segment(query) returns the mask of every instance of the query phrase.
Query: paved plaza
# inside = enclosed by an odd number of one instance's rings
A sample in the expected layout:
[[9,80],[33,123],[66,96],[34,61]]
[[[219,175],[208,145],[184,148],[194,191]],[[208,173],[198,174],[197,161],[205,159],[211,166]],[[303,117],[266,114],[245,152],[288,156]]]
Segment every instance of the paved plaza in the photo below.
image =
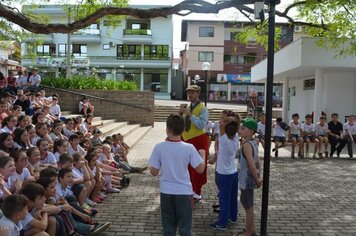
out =
[[[288,235],[292,236],[337,235],[356,235],[356,160],[349,160],[344,153],[340,159],[335,158],[319,160],[307,159],[289,159],[290,153],[287,148],[279,151],[281,157],[272,159],[271,166],[270,197],[269,211],[268,232],[270,236]],[[110,229],[105,235],[140,235],[145,236],[162,235],[162,230],[159,203],[159,178],[151,176],[148,171],[143,174],[131,174],[131,186],[118,194],[111,194],[105,202],[97,207],[99,212],[95,219],[100,222],[112,222]],[[217,214],[212,211],[212,204],[216,202],[216,188],[214,184],[214,167],[209,165],[208,184],[204,186],[203,200],[196,205],[193,214],[193,235],[236,235],[244,226],[244,210],[239,204],[239,214],[238,225],[231,225],[226,232],[216,232],[209,229],[208,224],[216,220]],[[130,163],[140,166],[147,165],[147,161],[155,144],[165,139],[165,123],[155,123],[155,127],[136,145],[129,155]],[[256,228],[259,229],[262,190],[257,190],[255,196]],[[263,156],[263,151],[261,147],[259,156]]]

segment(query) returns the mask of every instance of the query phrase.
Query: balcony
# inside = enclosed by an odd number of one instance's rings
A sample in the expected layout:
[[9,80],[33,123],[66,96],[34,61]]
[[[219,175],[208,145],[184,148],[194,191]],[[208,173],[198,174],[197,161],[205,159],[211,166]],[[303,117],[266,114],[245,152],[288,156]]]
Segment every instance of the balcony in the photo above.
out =
[[99,29],[82,29],[73,33],[71,37],[71,41],[74,43],[101,43],[101,33]]
[[152,33],[150,29],[124,29],[123,32],[123,43],[144,43],[151,44],[152,42]]
[[36,42],[35,43],[39,42],[46,43],[53,43],[53,34],[46,35],[44,34],[39,34],[35,35],[35,34],[23,40],[23,42],[28,43],[32,43]]
[[166,58],[158,60],[147,60],[143,58],[135,56],[123,56],[119,57],[101,56],[89,56],[90,62],[90,66],[96,66],[101,68],[106,67],[113,68],[117,68],[122,65],[126,68],[171,68],[171,58]]

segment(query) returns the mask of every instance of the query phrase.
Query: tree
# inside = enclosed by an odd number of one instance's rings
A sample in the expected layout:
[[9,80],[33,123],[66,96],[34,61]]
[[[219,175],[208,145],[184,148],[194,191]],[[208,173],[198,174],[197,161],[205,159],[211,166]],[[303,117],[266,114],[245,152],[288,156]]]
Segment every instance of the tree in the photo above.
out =
[[[40,1],[32,0],[30,9],[24,12],[20,12],[17,8],[13,7],[13,3],[29,3],[29,1],[19,0],[3,0],[4,4],[0,2],[0,13],[1,21],[8,25],[8,22],[15,24],[32,33],[40,34],[61,33],[71,33],[88,26],[96,22],[103,17],[108,17],[112,19],[119,16],[128,15],[140,18],[145,18],[166,17],[173,14],[184,16],[193,13],[218,13],[221,9],[236,8],[242,14],[254,22],[251,16],[255,10],[249,4],[253,3],[257,0],[232,0],[218,1],[215,3],[210,3],[203,0],[185,0],[180,3],[173,6],[147,9],[127,8],[127,0],[76,0],[74,6],[76,10],[74,21],[69,24],[64,23],[60,24],[48,23],[48,17],[41,17],[31,14],[31,8],[36,7],[35,3],[40,3]],[[340,51],[341,54],[349,54],[356,55],[356,33],[355,29],[356,21],[356,1],[352,0],[296,0],[282,11],[276,11],[276,15],[287,19],[290,24],[302,26],[309,35],[313,36],[324,37],[318,42],[322,46],[338,48],[337,47],[348,42]],[[297,9],[297,15],[291,16],[291,10]],[[68,5],[62,1],[63,7],[68,9]],[[254,35],[260,37],[261,33]]]

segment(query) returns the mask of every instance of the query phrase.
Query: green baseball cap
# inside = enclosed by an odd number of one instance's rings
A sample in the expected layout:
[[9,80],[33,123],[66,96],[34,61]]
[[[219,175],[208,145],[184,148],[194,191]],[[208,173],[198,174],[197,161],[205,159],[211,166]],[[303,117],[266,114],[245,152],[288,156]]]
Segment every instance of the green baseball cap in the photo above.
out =
[[242,123],[243,126],[254,131],[255,132],[257,132],[258,127],[257,123],[254,119],[250,118],[247,118],[243,120]]

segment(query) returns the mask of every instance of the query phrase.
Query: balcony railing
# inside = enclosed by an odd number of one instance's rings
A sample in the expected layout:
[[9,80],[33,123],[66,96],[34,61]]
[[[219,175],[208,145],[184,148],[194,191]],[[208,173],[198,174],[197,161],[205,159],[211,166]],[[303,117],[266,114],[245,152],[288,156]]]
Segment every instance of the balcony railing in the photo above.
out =
[[100,35],[100,30],[98,29],[81,29],[73,33],[75,35]]
[[124,35],[146,35],[151,36],[152,34],[151,30],[149,29],[124,29]]

